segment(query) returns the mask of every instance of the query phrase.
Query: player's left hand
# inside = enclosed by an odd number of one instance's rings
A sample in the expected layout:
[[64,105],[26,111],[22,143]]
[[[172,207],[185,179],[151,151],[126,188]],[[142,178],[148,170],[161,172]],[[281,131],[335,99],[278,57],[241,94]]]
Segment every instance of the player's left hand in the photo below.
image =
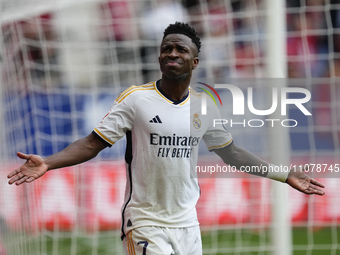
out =
[[305,194],[310,195],[314,194],[322,196],[325,195],[325,191],[320,188],[325,188],[324,184],[308,176],[304,171],[300,171],[296,169],[291,169],[286,181],[287,185],[288,184],[295,189]]
[[17,156],[22,159],[25,159],[26,161],[23,165],[8,174],[7,178],[10,178],[9,183],[11,186],[14,182],[16,185],[20,185],[24,183],[29,183],[39,178],[45,174],[48,169],[47,165],[42,158],[38,155],[26,154],[19,152],[18,151]]

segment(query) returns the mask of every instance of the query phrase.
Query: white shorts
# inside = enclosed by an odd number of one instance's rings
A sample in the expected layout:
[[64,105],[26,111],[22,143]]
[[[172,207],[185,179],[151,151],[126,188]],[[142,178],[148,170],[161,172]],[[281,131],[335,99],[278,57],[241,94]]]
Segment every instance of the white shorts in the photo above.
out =
[[123,246],[126,255],[195,255],[202,255],[202,246],[201,235],[199,226],[184,228],[173,228],[155,227],[152,226],[148,227],[140,227],[130,231],[123,240]]

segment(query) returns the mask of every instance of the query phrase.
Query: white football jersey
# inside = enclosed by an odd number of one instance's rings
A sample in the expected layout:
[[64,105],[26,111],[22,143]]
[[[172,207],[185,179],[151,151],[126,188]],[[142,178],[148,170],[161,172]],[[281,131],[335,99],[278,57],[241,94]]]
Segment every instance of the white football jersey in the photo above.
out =
[[108,113],[93,132],[111,146],[126,134],[127,135],[126,162],[126,171],[127,181],[125,195],[125,201],[122,207],[122,239],[130,229],[144,226],[179,227],[188,227],[198,225],[197,216],[195,206],[200,195],[200,191],[195,173],[195,167],[197,163],[199,143],[203,138],[209,150],[228,146],[232,141],[232,135],[220,125],[213,127],[213,119],[220,119],[219,111],[212,100],[207,100],[207,115],[202,116],[200,111],[201,107],[201,94],[190,89],[188,96],[180,102],[173,102],[161,93],[154,82],[140,86],[132,86],[119,95]]

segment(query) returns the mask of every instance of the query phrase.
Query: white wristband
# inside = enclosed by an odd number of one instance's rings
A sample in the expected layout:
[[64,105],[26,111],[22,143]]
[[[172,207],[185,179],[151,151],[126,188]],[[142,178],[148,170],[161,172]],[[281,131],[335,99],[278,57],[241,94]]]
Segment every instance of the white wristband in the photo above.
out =
[[272,164],[269,164],[268,169],[267,175],[266,177],[273,180],[279,181],[284,183],[286,180],[290,171],[290,169],[288,169],[288,170],[279,166],[276,166]]

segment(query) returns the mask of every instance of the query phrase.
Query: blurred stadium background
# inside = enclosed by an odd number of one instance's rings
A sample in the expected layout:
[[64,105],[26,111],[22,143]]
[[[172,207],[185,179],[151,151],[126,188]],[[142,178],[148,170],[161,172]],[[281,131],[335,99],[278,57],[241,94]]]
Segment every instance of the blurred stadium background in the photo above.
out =
[[[164,28],[175,21],[185,21],[194,26],[203,40],[199,67],[194,71],[193,82],[205,80],[211,84],[224,83],[231,78],[244,79],[267,78],[267,27],[269,10],[265,1],[259,0],[124,0],[0,0],[0,197],[0,255],[123,254],[120,238],[120,213],[125,187],[124,153],[125,149],[124,139],[102,153],[94,160],[83,165],[51,172],[35,183],[18,187],[8,186],[6,175],[22,162],[15,157],[17,151],[47,156],[62,149],[75,140],[89,134],[106,113],[118,94],[132,84],[142,84],[160,77],[157,58]],[[303,86],[312,92],[312,100],[306,105],[312,113],[311,117],[302,116],[296,109],[290,109],[289,117],[298,120],[299,126],[289,129],[289,161],[293,164],[315,163],[333,165],[339,163],[340,111],[340,2],[336,0],[286,0],[284,9],[286,49],[282,49],[286,59],[287,78],[303,79]],[[272,227],[273,198],[271,191],[271,181],[243,176],[245,178],[200,178],[202,195],[197,207],[202,229],[204,254],[275,254]],[[287,211],[291,251],[284,254],[333,255],[340,254],[340,203],[339,178],[320,178],[326,185],[327,196],[321,197],[309,197],[290,189],[287,200],[283,201],[283,209]],[[255,133],[238,127],[231,130],[236,143],[266,159],[270,158],[268,130],[264,129]],[[253,101],[266,101],[260,88]],[[202,148],[200,164],[205,164],[208,152]]]

